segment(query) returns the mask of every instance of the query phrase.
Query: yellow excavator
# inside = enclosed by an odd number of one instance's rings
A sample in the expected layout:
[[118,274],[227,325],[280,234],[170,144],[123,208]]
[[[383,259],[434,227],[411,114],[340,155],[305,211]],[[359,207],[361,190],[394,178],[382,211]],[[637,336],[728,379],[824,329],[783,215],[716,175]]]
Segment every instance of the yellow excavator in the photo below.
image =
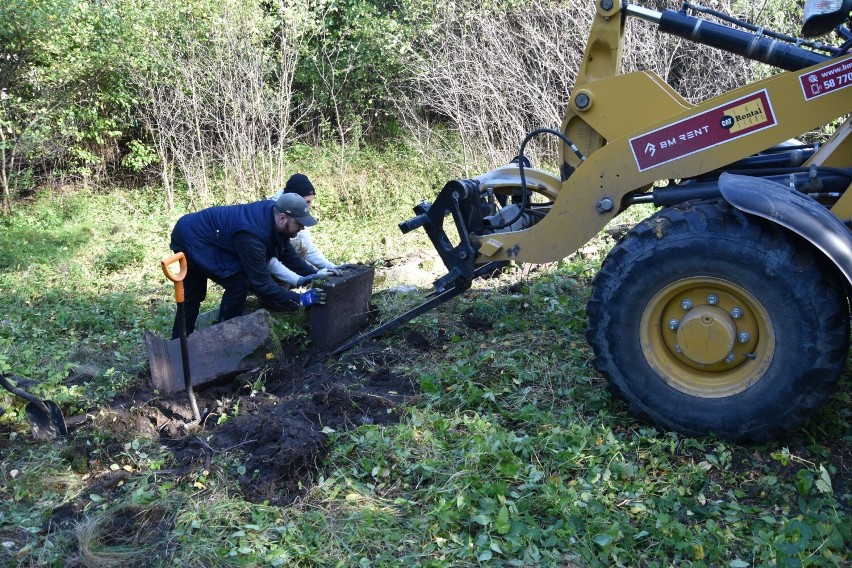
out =
[[[661,208],[630,230],[608,254],[595,278],[588,307],[587,339],[594,351],[594,365],[635,414],[665,428],[692,435],[715,434],[734,441],[761,441],[793,430],[832,395],[847,360],[850,333],[849,292],[852,281],[852,121],[852,35],[848,27],[852,0],[806,0],[802,35],[811,39],[833,34],[840,46],[773,32],[710,9],[690,4],[661,12],[614,0],[596,0],[596,15],[561,130],[543,128],[529,133],[520,144],[520,154],[507,165],[471,179],[450,180],[433,201],[415,206],[416,217],[399,224],[403,233],[424,227],[447,269],[427,303],[338,349],[386,332],[468,289],[472,280],[508,262],[547,263],[567,257],[596,235],[614,218],[634,204],[653,204]],[[632,18],[656,25],[661,31],[777,67],[777,73],[696,105],[689,103],[653,72],[618,73],[626,24]],[[539,134],[559,137],[559,175],[531,167],[523,152],[527,143]],[[834,132],[824,143],[798,143],[797,136],[826,126]],[[456,231],[444,230],[451,219]]]

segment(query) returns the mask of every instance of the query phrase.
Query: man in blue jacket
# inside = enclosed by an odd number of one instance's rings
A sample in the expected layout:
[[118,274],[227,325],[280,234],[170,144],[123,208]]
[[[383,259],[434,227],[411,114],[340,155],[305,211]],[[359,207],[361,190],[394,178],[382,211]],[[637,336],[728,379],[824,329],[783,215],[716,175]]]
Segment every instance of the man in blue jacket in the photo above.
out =
[[[187,272],[184,282],[184,305],[187,334],[194,331],[201,304],[206,297],[208,278],[225,288],[219,310],[219,322],[242,315],[250,288],[271,309],[289,311],[325,302],[325,293],[314,288],[299,295],[276,284],[269,273],[268,261],[277,255],[295,272],[305,275],[315,273],[316,269],[303,261],[288,242],[304,228],[317,224],[304,199],[295,193],[281,195],[277,201],[265,200],[248,204],[212,207],[180,217],[172,232],[170,248],[175,252],[184,252],[187,259]],[[172,337],[179,337],[178,321],[176,316]]]

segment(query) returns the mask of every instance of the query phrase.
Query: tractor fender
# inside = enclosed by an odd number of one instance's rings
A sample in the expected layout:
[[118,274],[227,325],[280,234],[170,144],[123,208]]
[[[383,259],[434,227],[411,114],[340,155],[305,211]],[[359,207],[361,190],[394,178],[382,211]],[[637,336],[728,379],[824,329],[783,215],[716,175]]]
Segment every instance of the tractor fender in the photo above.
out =
[[852,232],[826,208],[804,194],[791,190],[783,184],[755,177],[723,173],[719,179],[719,188],[725,200],[735,207],[747,213],[759,216],[778,224],[794,232],[807,240],[825,254],[838,268],[852,285]]

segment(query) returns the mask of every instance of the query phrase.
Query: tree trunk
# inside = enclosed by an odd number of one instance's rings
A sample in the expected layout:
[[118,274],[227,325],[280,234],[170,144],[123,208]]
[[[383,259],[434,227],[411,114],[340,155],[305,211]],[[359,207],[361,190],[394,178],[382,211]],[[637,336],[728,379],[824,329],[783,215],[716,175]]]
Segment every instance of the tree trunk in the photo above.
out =
[[13,151],[8,165],[7,161],[6,136],[2,128],[0,128],[0,185],[2,185],[2,216],[10,216],[12,213],[12,206],[11,191],[9,185],[9,175],[8,173],[11,169],[14,158],[14,153]]

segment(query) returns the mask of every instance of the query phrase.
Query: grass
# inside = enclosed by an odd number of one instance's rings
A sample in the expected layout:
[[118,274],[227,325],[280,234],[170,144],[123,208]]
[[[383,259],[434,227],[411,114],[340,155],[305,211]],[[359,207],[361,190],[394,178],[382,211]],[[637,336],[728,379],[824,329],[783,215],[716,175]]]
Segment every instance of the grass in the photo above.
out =
[[[417,487],[415,500],[404,490],[405,499],[434,519],[418,528],[430,534],[435,551],[454,564],[499,559],[529,564],[633,565],[832,565],[842,563],[848,547],[848,525],[849,487],[831,487],[827,480],[841,468],[831,453],[849,442],[847,395],[815,420],[818,429],[833,421],[843,434],[837,438],[806,430],[794,449],[784,446],[738,447],[716,440],[698,440],[656,430],[633,421],[606,393],[588,365],[589,353],[582,340],[582,307],[586,293],[583,283],[557,270],[510,295],[464,298],[451,314],[437,314],[421,325],[423,334],[464,328],[454,317],[469,310],[491,315],[504,324],[490,334],[474,338],[453,336],[437,361],[417,367],[437,369],[421,375],[421,386],[428,397],[425,405],[413,411],[408,425],[415,432],[396,432],[380,444],[369,437],[351,444],[347,456],[375,455],[377,460],[403,456],[407,459],[386,465],[403,486]],[[834,422],[831,412],[847,416]],[[414,437],[417,431],[429,432],[429,436]]]
[[[584,310],[591,279],[611,241],[602,236],[566,261],[477,282],[469,293],[417,318],[389,338],[382,364],[416,381],[422,393],[405,408],[401,422],[391,426],[371,425],[331,434],[332,448],[318,480],[306,496],[287,508],[248,503],[240,497],[239,464],[226,453],[213,456],[208,470],[170,476],[169,451],[155,440],[105,433],[83,442],[71,436],[46,445],[30,441],[20,402],[4,395],[1,403],[9,410],[0,420],[0,564],[23,566],[254,566],[708,566],[848,566],[852,527],[852,492],[848,459],[852,441],[848,371],[836,396],[796,436],[759,446],[738,446],[712,438],[697,439],[657,430],[630,417],[591,367]],[[147,376],[143,330],[166,334],[173,316],[172,287],[160,273],[159,260],[167,253],[168,231],[183,210],[162,211],[156,192],[115,192],[41,196],[2,223],[0,234],[0,366],[34,382],[28,388],[61,404],[66,414],[108,402]],[[367,262],[430,248],[419,236],[399,234],[395,226],[409,212],[401,205],[350,217],[316,228],[315,238],[331,259]],[[392,317],[417,299],[379,295],[382,318]],[[80,501],[87,503],[78,522],[56,525],[63,508]],[[403,338],[416,331],[432,348],[417,350]],[[367,354],[331,365],[376,366]],[[218,295],[213,288],[208,303],[215,307]]]

